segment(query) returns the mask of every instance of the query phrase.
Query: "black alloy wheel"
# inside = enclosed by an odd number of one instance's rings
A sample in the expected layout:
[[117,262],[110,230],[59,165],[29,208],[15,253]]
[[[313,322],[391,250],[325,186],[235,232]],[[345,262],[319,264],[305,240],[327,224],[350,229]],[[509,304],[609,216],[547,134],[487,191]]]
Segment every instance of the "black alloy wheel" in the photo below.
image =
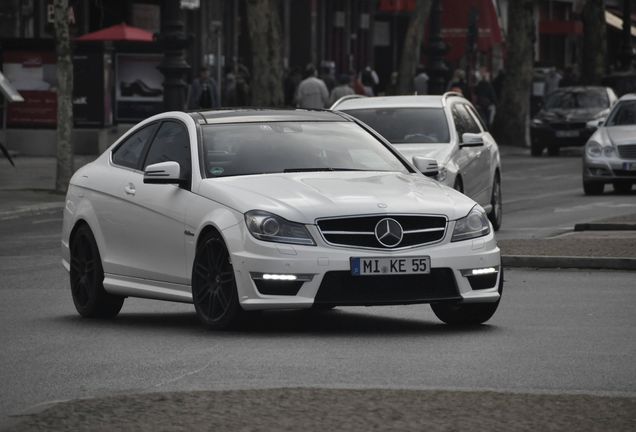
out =
[[225,244],[218,233],[210,232],[201,240],[193,263],[192,284],[192,293],[193,301],[197,315],[202,323],[210,329],[218,330],[227,329],[236,323],[242,314],[242,309],[239,303],[235,277],[229,254]]
[[72,237],[70,247],[70,282],[73,301],[77,311],[81,316],[89,318],[113,318],[120,312],[125,298],[107,293],[103,286],[104,274],[101,259],[96,242],[90,228],[86,225],[81,225]]
[[549,157],[550,156],[558,156],[560,153],[560,149],[558,145],[553,144],[549,144],[547,148]]
[[618,182],[613,182],[613,188],[616,193],[623,194],[629,194],[631,191],[632,187],[632,183],[629,181],[616,181]]
[[501,297],[495,302],[491,303],[431,303],[431,308],[437,317],[446,324],[458,326],[469,326],[482,324],[490,319],[496,311],[499,305],[503,291],[503,287],[504,275],[503,268],[500,268],[498,291]]
[[604,183],[600,182],[591,182],[583,181],[583,187],[585,195],[600,195],[603,193],[604,189]]
[[491,198],[492,210],[488,213],[488,217],[492,224],[495,231],[498,231],[501,226],[503,213],[502,212],[503,208],[501,187],[501,183],[499,173],[496,173],[493,183]]
[[536,157],[541,156],[543,152],[544,148],[543,146],[538,143],[534,141],[532,142],[531,143],[531,156]]

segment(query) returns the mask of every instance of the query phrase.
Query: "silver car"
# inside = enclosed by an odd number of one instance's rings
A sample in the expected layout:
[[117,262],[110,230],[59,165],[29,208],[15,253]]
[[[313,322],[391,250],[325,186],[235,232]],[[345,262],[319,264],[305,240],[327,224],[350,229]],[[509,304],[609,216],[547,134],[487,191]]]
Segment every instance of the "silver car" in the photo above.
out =
[[479,203],[486,211],[494,229],[498,230],[502,222],[501,163],[497,144],[472,104],[458,93],[450,92],[442,95],[368,97],[346,96],[337,101],[331,108],[348,114],[362,121],[379,133],[393,145],[395,149],[419,167],[423,165],[424,160],[429,159],[434,170],[423,174],[436,177],[438,181],[463,193]]
[[630,193],[632,185],[636,183],[636,94],[627,94],[620,98],[609,114],[606,120],[600,123],[595,133],[590,137],[585,146],[585,151],[583,155],[583,188],[586,195],[595,195],[602,194],[606,183],[612,183],[614,190],[619,193]]

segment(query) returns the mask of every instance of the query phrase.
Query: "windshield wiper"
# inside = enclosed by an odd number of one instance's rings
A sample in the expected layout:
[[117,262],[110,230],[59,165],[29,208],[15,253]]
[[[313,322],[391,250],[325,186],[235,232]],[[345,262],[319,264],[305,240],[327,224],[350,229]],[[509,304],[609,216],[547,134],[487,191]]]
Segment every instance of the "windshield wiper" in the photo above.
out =
[[342,171],[367,171],[367,170],[348,168],[342,168],[322,167],[317,167],[313,168],[294,168],[284,169],[282,173],[308,172],[321,172]]

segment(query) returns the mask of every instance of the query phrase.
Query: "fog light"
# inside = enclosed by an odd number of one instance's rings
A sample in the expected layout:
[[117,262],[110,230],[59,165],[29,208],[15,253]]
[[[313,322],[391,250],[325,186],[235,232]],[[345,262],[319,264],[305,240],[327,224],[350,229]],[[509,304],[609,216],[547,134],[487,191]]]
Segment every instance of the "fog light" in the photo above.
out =
[[292,281],[297,279],[297,275],[287,274],[263,274],[261,279],[268,280],[283,280]]
[[463,270],[461,272],[462,276],[474,276],[491,274],[496,273],[498,272],[498,268],[494,267],[488,267],[486,268],[469,269]]

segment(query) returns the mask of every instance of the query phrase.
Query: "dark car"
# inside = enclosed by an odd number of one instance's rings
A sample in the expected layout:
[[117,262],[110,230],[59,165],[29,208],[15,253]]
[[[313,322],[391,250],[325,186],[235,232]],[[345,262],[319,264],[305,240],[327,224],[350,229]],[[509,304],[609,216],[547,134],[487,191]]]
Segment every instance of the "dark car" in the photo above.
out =
[[607,117],[610,108],[618,98],[610,87],[567,87],[561,88],[549,94],[546,98],[545,104],[541,110],[533,119],[531,123],[531,156],[540,156],[546,147],[550,156],[558,155],[561,147],[578,146],[583,146],[596,129],[599,122]]

